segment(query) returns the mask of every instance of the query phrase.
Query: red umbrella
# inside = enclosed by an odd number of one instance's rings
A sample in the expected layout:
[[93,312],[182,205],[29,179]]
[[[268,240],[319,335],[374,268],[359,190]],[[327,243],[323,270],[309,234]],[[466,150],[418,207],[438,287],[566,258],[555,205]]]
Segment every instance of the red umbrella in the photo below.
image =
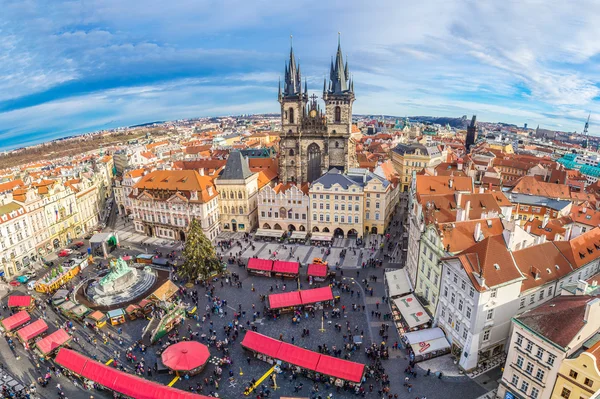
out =
[[184,341],[170,346],[163,352],[161,357],[163,364],[172,370],[179,371],[192,371],[199,368],[205,364],[209,358],[210,354],[207,346],[195,341]]

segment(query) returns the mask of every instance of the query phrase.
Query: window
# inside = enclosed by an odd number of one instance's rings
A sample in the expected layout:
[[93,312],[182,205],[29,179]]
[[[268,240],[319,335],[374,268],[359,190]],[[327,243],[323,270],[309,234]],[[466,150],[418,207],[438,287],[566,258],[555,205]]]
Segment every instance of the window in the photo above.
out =
[[491,298],[496,298],[497,296],[497,290],[495,287],[493,290],[492,288],[491,294]]
[[460,322],[458,321],[456,321],[455,326],[455,331],[459,332],[460,330]]
[[513,375],[511,381],[513,385],[517,386],[517,385],[519,381],[519,377],[517,375]]
[[532,342],[528,340],[527,342],[526,349],[527,352],[531,352],[533,347],[533,343]]
[[535,296],[534,294],[530,296],[530,304],[533,304],[535,301]]
[[545,374],[544,371],[540,368],[539,367],[536,373],[536,379],[540,381],[544,381],[543,380]]
[[444,318],[445,318],[445,309],[446,308],[442,307],[441,312],[441,317]]
[[524,297],[520,299],[519,309],[522,309],[525,305],[525,299]]
[[454,304],[455,302],[455,297],[456,299],[455,293],[452,293],[451,296],[451,303]]
[[538,347],[537,351],[536,356],[538,359],[542,359],[544,352],[544,350],[540,347]]
[[571,391],[569,389],[565,388],[563,388],[560,396],[563,398],[568,399],[570,397]]
[[548,295],[550,298],[553,294],[553,288],[552,286],[548,288]]
[[448,297],[448,288],[446,287],[444,287],[444,296],[447,297]]
[[458,281],[458,277],[455,273],[453,277],[453,281],[456,285]]
[[466,340],[468,336],[468,332],[466,328],[463,332],[463,339]]
[[525,370],[528,374],[532,374],[533,370],[533,364],[530,362],[528,362]]
[[470,319],[471,315],[471,308],[467,306],[466,311],[466,315],[467,319]]
[[485,332],[484,330],[483,336],[483,340],[484,342],[489,340],[490,336],[490,334],[491,330],[486,330]]
[[466,287],[466,285],[465,281],[461,281],[461,289],[464,291]]
[[548,363],[551,367],[554,364],[556,357],[555,355],[549,354],[549,356],[547,360],[547,365]]
[[517,361],[516,363],[519,368],[522,368],[524,360],[525,359],[521,356],[519,356],[517,357]]
[[522,381],[521,385],[520,390],[525,393],[527,392],[529,386],[528,382],[524,381]]
[[576,379],[578,375],[579,374],[575,371],[574,370],[570,370],[569,375],[571,378]]
[[584,384],[587,386],[591,388],[593,385],[593,380],[589,379],[590,378],[585,378]]
[[[341,121],[341,108],[338,106],[336,106],[334,112],[334,118],[336,123],[342,122]],[[294,121],[290,122],[293,123],[293,122]],[[290,109],[291,111],[291,108]]]
[[517,336],[516,345],[520,347],[522,344],[523,340],[523,336],[522,336],[519,334],[517,334]]
[[539,395],[539,390],[537,388],[533,387],[531,392],[530,395],[532,399],[537,399]]
[[463,310],[463,301],[461,298],[458,303],[458,310],[461,311]]
[[492,320],[494,311],[495,310],[491,309],[489,310],[488,311],[486,316],[486,320]]
[[544,296],[544,292],[542,289],[539,293],[539,298],[537,299],[542,300],[543,300]]
[[474,295],[475,292],[473,287],[470,287],[470,291],[469,293],[470,297],[472,297],[473,299]]

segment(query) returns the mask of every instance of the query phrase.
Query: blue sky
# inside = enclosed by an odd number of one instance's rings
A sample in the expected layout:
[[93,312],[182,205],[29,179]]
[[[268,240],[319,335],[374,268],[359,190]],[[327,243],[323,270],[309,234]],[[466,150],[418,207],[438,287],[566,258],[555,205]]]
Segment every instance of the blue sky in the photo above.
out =
[[279,111],[276,86],[289,50],[289,35],[293,33],[295,53],[311,91],[318,93],[337,43],[337,32],[342,31],[342,46],[355,80],[355,113],[456,116],[476,113],[481,120],[500,121],[580,132],[588,113],[592,112],[591,133],[600,133],[599,69],[600,49],[600,1],[558,2],[553,0],[486,2],[472,0],[434,1],[245,1],[163,0],[127,1],[118,0],[64,1],[4,0],[0,17],[0,150],[62,136],[151,121],[203,116]]

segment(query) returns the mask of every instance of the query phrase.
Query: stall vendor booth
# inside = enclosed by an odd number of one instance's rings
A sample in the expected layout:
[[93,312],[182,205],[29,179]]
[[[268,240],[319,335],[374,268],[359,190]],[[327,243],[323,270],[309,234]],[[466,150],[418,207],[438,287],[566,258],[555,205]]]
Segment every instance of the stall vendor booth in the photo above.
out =
[[136,256],[136,261],[137,263],[146,264],[152,264],[152,260],[154,256],[155,255],[149,254],[141,254]]
[[28,312],[23,310],[11,316],[4,319],[0,322],[5,332],[9,332],[14,330],[18,328],[31,320],[31,318]]
[[135,320],[138,318],[142,318],[144,315],[139,305],[134,304],[130,304],[125,310],[125,311],[130,320]]
[[167,280],[164,284],[159,287],[156,291],[149,296],[149,299],[155,301],[168,301],[176,295],[179,290],[178,286],[170,280]]
[[291,278],[297,278],[299,273],[299,263],[295,262],[281,261],[278,260],[273,263],[272,274],[278,277]]
[[324,287],[305,290],[301,290],[300,293],[302,301],[302,305],[307,306],[314,306],[318,309],[327,306],[332,306],[334,302],[334,297],[333,292],[330,286]]
[[294,310],[298,306],[302,304],[301,296],[299,291],[291,291],[289,292],[274,294],[268,296],[268,306],[270,310],[279,313],[289,312]]
[[273,261],[265,259],[253,258],[248,259],[247,270],[250,275],[251,274],[270,277],[272,272],[273,265]]
[[84,305],[80,305],[82,304],[76,306],[70,310],[70,317],[74,319],[80,320],[80,321],[84,319],[86,315],[90,313],[92,309],[90,309]]
[[417,299],[414,295],[410,294],[405,296],[394,299],[393,302],[395,308],[392,312],[395,323],[401,335],[409,331],[413,331],[430,327],[431,319]]
[[53,333],[40,340],[41,341],[36,342],[35,347],[42,357],[46,359],[56,352],[61,348],[68,345],[72,337],[63,329],[59,329]]
[[59,311],[66,317],[70,317],[71,313],[70,313],[72,309],[76,308],[78,306],[75,302],[68,300],[59,305],[58,307]]
[[87,316],[84,321],[89,325],[93,327],[100,328],[104,327],[106,324],[108,319],[105,313],[102,312],[97,310],[88,315]]
[[25,310],[30,311],[34,309],[35,303],[35,299],[31,296],[26,296],[10,295],[8,302],[8,307],[14,310]]
[[155,304],[151,301],[147,299],[142,299],[138,304],[138,305],[143,313],[144,315],[148,315],[152,312],[154,305]]
[[19,340],[28,348],[35,338],[39,336],[48,330],[48,326],[46,322],[42,319],[38,319],[30,324],[18,330],[16,334]]
[[81,262],[72,262],[57,266],[54,267],[46,273],[43,277],[36,281],[34,288],[37,292],[51,294],[58,290],[80,273],[82,266],[87,266],[87,259],[84,264]]
[[52,304],[57,307],[66,301],[68,296],[69,292],[68,290],[57,290],[52,297]]
[[436,327],[436,328],[425,329],[417,331],[406,333],[402,339],[410,347],[411,359],[415,362],[420,362],[435,357],[441,356],[450,352],[451,345],[446,338],[442,329]]
[[313,281],[320,282],[324,282],[327,278],[329,274],[328,265],[326,264],[319,264],[313,263],[308,266],[307,277],[308,275],[308,281],[312,284]]
[[355,384],[360,384],[365,372],[365,365],[358,363],[349,361],[335,357],[325,355],[321,355],[318,363],[316,369],[317,372],[335,379],[334,381],[334,385],[339,386],[343,386],[343,382],[346,381]]
[[198,374],[204,369],[210,357],[210,353],[208,347],[196,341],[184,341],[168,346],[161,355],[161,359],[163,364],[173,371],[182,374],[187,374],[191,376]]
[[118,309],[111,310],[107,312],[107,317],[109,318],[111,325],[115,326],[118,325],[122,324],[126,322],[125,315],[125,311],[124,313],[123,309],[120,308]]

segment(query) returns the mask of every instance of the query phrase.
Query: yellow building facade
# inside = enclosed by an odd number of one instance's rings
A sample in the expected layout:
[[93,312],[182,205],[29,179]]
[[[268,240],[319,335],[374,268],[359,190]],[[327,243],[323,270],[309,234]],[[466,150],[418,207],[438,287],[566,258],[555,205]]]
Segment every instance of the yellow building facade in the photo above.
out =
[[593,346],[576,357],[564,360],[560,367],[551,397],[551,399],[588,399],[592,397],[596,391],[600,390],[600,341]]

